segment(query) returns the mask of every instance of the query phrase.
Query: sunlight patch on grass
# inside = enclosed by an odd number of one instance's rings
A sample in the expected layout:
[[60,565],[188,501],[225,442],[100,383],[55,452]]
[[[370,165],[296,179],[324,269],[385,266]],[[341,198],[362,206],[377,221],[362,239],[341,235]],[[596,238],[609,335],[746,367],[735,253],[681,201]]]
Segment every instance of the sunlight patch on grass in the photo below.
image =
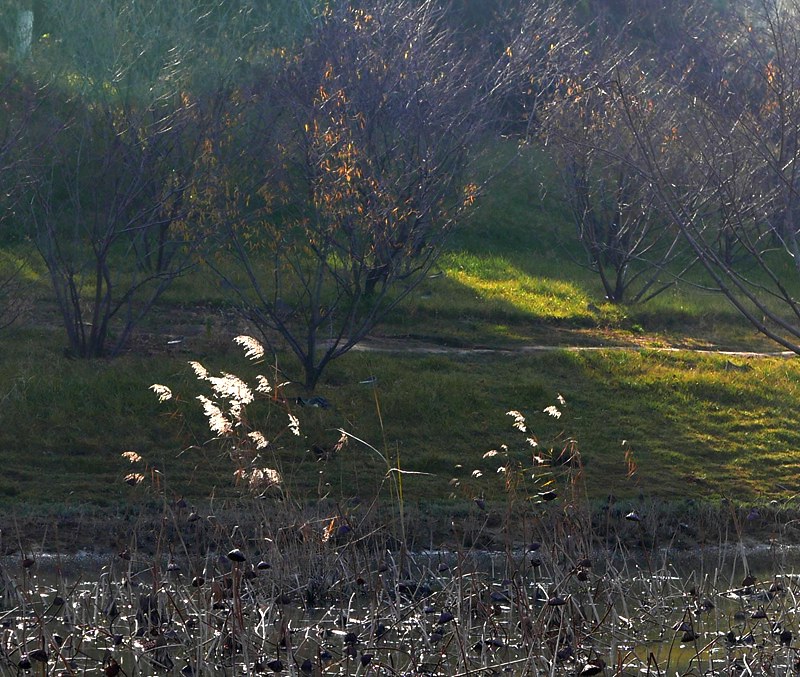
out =
[[34,252],[26,251],[16,251],[9,249],[2,249],[0,252],[0,276],[4,276],[17,275],[20,281],[29,282],[39,282],[42,278],[42,272],[35,267],[36,260]]
[[449,255],[444,262],[444,268],[451,278],[474,291],[483,300],[508,304],[516,309],[541,318],[593,321],[593,313],[589,310],[590,300],[585,291],[571,282],[531,275],[524,272],[508,260],[498,256],[482,257],[465,253]]

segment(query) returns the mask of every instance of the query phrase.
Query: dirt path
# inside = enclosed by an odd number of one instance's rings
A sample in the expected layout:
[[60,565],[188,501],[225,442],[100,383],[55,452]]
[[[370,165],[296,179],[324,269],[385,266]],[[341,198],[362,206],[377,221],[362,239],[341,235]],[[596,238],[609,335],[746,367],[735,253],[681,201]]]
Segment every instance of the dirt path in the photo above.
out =
[[466,347],[455,347],[409,338],[387,338],[367,337],[351,350],[361,352],[373,352],[430,355],[470,355],[487,354],[511,356],[528,353],[551,352],[561,350],[581,352],[586,351],[637,351],[705,353],[743,358],[781,357],[786,358],[796,356],[793,351],[753,351],[710,348],[629,345],[589,345],[581,346],[559,345],[544,345],[532,344],[502,348],[482,346]]

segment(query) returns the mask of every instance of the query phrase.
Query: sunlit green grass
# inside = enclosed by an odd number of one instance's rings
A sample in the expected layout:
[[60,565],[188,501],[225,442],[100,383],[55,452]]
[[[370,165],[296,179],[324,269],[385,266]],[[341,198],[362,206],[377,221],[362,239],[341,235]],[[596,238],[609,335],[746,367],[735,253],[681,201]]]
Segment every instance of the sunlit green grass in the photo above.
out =
[[575,283],[538,275],[530,275],[502,257],[465,253],[458,253],[445,258],[443,265],[449,277],[478,296],[480,301],[488,306],[505,305],[512,307],[516,312],[545,320],[559,320],[568,319],[574,322],[593,322],[593,315],[589,309],[591,299],[586,290]]
[[[800,440],[795,418],[800,403],[795,360],[690,353],[607,350],[590,351],[454,353],[437,355],[354,352],[331,364],[318,390],[335,405],[328,411],[293,409],[300,417],[304,438],[281,437],[274,458],[296,496],[303,499],[387,493],[386,462],[372,449],[353,441],[337,456],[321,464],[309,449],[335,441],[341,428],[375,446],[390,463],[417,474],[404,475],[404,495],[410,502],[435,501],[447,509],[479,495],[502,499],[501,479],[486,452],[507,445],[513,460],[527,464],[532,452],[505,412],[520,409],[545,450],[575,439],[586,463],[585,476],[591,497],[652,495],[671,499],[728,497],[742,501],[791,496],[800,490],[800,468],[794,459]],[[229,291],[202,264],[175,283],[147,319],[128,356],[88,363],[64,358],[65,341],[47,286],[47,276],[33,248],[18,244],[4,252],[11,262],[24,261],[29,305],[19,325],[0,334],[0,447],[5,457],[0,483],[0,505],[44,504],[113,506],[156,496],[145,487],[130,488],[122,480],[132,467],[119,455],[126,450],[138,451],[167,497],[224,499],[235,494],[230,459],[210,438],[194,397],[202,392],[186,363],[198,358],[213,370],[255,373],[230,340],[247,327],[234,316]],[[674,287],[644,306],[614,306],[604,301],[598,281],[581,264],[565,213],[554,192],[531,190],[531,158],[514,167],[452,239],[451,246],[419,289],[375,331],[388,336],[418,338],[448,346],[508,349],[529,346],[673,346],[776,349],[757,335],[720,296],[686,286]],[[178,409],[158,404],[149,387],[154,382],[167,384],[184,398]],[[269,426],[283,426],[286,410],[262,405],[253,414],[269,417]],[[285,381],[301,378],[290,354],[278,355]],[[566,400],[560,420],[543,413],[561,394]],[[629,478],[625,452],[631,452],[637,471]],[[183,334],[183,342],[168,348],[166,339]],[[375,388],[359,382],[377,378]]]
[[[559,185],[551,164],[539,151],[526,150],[506,165],[494,190],[490,189],[467,219],[457,230],[436,271],[403,306],[403,311],[389,318],[378,331],[393,335],[411,335],[459,345],[515,345],[535,343],[558,345],[641,343],[739,349],[773,350],[776,346],[757,334],[722,295],[684,284],[675,284],[646,304],[618,305],[608,303],[597,275],[584,266],[585,254],[575,239],[569,213],[554,186]],[[703,283],[702,273],[695,273],[696,282]]]
[[[532,451],[505,412],[521,410],[544,451],[560,448],[568,438],[576,440],[585,462],[585,480],[592,498],[654,496],[673,500],[728,497],[740,501],[787,498],[800,491],[800,465],[795,458],[800,439],[795,417],[800,403],[800,369],[794,359],[741,358],[703,353],[607,350],[587,352],[563,351],[529,354],[390,355],[358,352],[333,364],[319,392],[333,403],[330,410],[291,408],[301,419],[302,438],[282,434],[264,461],[281,468],[295,497],[311,500],[328,495],[338,497],[388,495],[385,462],[372,449],[353,441],[328,461],[320,463],[309,449],[334,443],[341,428],[372,444],[394,465],[419,474],[404,475],[405,499],[453,506],[480,495],[499,500],[504,498],[496,460],[483,455],[506,444],[513,459],[528,465]],[[4,471],[0,486],[0,504],[118,505],[120,501],[155,499],[145,486],[130,489],[122,480],[132,467],[119,454],[132,449],[142,455],[168,497],[199,501],[213,494],[221,501],[235,494],[231,461],[211,437],[194,397],[203,391],[186,362],[199,356],[210,369],[232,371],[252,379],[257,369],[234,347],[199,339],[185,352],[155,357],[126,356],[113,361],[87,363],[56,356],[52,336],[13,330],[0,374],[3,386],[0,414],[0,446],[4,451]],[[254,421],[274,431],[285,427],[286,408],[262,403],[253,408]],[[155,382],[167,384],[181,397],[180,405],[159,404],[148,386]],[[637,473],[628,478],[625,451],[632,451]],[[563,413],[558,420],[543,411],[554,403]],[[285,379],[294,375],[287,355]],[[360,383],[375,376],[375,386]]]

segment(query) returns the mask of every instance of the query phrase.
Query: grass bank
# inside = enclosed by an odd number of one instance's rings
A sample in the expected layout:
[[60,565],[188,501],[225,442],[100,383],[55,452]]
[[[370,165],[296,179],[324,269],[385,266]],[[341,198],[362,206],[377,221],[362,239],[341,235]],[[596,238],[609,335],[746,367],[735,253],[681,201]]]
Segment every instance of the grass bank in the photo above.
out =
[[[408,505],[432,505],[444,521],[477,498],[501,505],[507,500],[498,458],[484,454],[508,446],[507,464],[530,462],[533,452],[506,412],[522,411],[540,445],[535,453],[558,454],[567,446],[581,450],[589,499],[601,503],[611,494],[624,501],[650,496],[677,503],[695,499],[759,504],[790,501],[800,489],[800,467],[794,458],[800,439],[796,426],[798,367],[794,359],[742,356],[666,348],[776,350],[759,337],[717,296],[687,285],[674,287],[644,306],[615,306],[604,302],[599,282],[580,264],[579,252],[569,240],[570,225],[556,195],[529,190],[529,167],[513,166],[500,186],[456,235],[438,270],[375,334],[400,343],[398,352],[355,351],[330,365],[318,392],[332,403],[331,409],[305,409],[292,404],[293,386],[286,386],[287,404],[253,410],[273,427],[284,427],[288,412],[300,418],[302,437],[281,436],[272,447],[276,464],[297,496],[306,499],[368,497],[387,490],[387,466],[404,469],[403,497]],[[180,281],[159,303],[126,355],[112,361],[68,360],[42,268],[33,251],[19,246],[8,251],[26,261],[26,310],[16,324],[0,333],[0,441],[5,469],[0,480],[0,505],[5,511],[117,509],[162,500],[226,500],[235,496],[229,455],[213,442],[195,397],[203,391],[186,362],[200,359],[212,372],[224,370],[252,378],[260,367],[247,362],[231,338],[249,330],[227,303],[224,292],[202,268]],[[123,482],[131,467],[119,454],[130,449],[140,454],[159,490],[151,494]],[[183,398],[177,407],[160,405],[148,386],[166,383]],[[338,453],[329,453],[341,429],[374,446],[380,454],[353,440]],[[282,381],[299,378],[290,355],[278,355]],[[419,352],[419,341],[440,347],[439,353]],[[560,419],[544,412],[557,404]]]
[[[301,421],[302,438],[281,437],[277,460],[298,491],[311,496],[319,491],[320,476],[346,495],[371,495],[386,471],[385,463],[366,447],[353,442],[334,457],[321,460],[315,450],[333,447],[341,428],[375,446],[401,468],[423,474],[406,480],[407,499],[501,497],[502,483],[483,454],[506,444],[521,462],[532,453],[506,413],[511,409],[523,412],[544,451],[556,451],[574,439],[584,459],[588,490],[592,497],[654,495],[665,498],[710,497],[754,501],[764,498],[788,498],[800,489],[800,475],[794,455],[800,441],[795,418],[800,401],[797,363],[790,359],[650,349],[607,349],[591,350],[547,350],[452,351],[439,354],[354,352],[333,365],[319,393],[333,404],[327,410],[286,405]],[[175,497],[230,496],[232,488],[230,459],[213,443],[195,397],[203,392],[186,361],[199,358],[211,371],[225,370],[253,378],[256,370],[235,347],[202,338],[170,354],[124,356],[115,360],[88,363],[57,356],[47,339],[18,329],[6,334],[9,344],[26,348],[3,364],[0,446],[4,451],[4,473],[0,483],[0,504],[39,503],[112,505],[126,498],[119,485],[129,469],[119,454],[134,449],[159,471]],[[158,381],[182,394],[181,406],[160,405],[148,386]],[[273,406],[253,411],[272,427],[284,425],[284,414]],[[563,414],[558,419],[543,412],[554,403]],[[626,455],[637,464],[632,477]]]

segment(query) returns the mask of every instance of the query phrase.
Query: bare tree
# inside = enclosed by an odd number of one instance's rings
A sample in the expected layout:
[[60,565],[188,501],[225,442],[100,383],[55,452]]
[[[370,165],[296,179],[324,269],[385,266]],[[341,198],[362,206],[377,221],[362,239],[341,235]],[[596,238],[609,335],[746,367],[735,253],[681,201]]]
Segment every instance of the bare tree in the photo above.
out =
[[302,363],[306,388],[313,389],[328,363],[350,350],[425,278],[455,223],[476,198],[481,186],[467,174],[475,151],[483,142],[482,136],[496,121],[489,108],[501,92],[508,95],[514,69],[532,64],[526,57],[532,45],[540,49],[544,36],[520,31],[509,48],[481,70],[474,56],[456,47],[437,3],[396,0],[384,3],[333,3],[300,53],[290,55],[251,97],[268,123],[247,128],[248,148],[224,149],[229,167],[257,167],[253,153],[270,163],[259,185],[242,190],[233,169],[227,184],[237,186],[238,199],[231,201],[224,236],[235,263],[235,272],[212,259],[211,263],[236,293],[246,314],[272,346],[279,336]]
[[47,178],[37,185],[32,207],[36,243],[47,267],[68,339],[70,353],[79,357],[114,355],[124,348],[132,331],[172,281],[194,263],[191,257],[197,239],[189,221],[194,206],[188,192],[199,189],[204,165],[201,155],[202,133],[194,123],[191,103],[181,96],[167,104],[143,108],[103,106],[96,101],[90,109],[78,102],[58,124],[61,130],[51,149]]
[[[36,91],[15,68],[5,63],[0,56],[0,65],[6,73],[0,87],[0,99],[3,103],[0,107],[0,216],[1,240],[10,243],[19,227],[19,203],[24,187],[30,180],[32,146],[30,136],[31,121],[36,107]],[[10,252],[4,252],[0,258],[0,328],[6,327],[16,320],[23,307],[25,286],[23,278],[24,262],[13,257]]]
[[[621,78],[616,84],[624,118],[641,152],[636,168],[654,187],[661,207],[689,244],[718,290],[760,331],[791,350],[800,353],[800,309],[796,297],[800,259],[797,212],[800,163],[800,7],[799,1],[758,0],[753,9],[740,14],[737,22],[721,27],[713,43],[719,51],[706,61],[716,65],[713,79],[703,72],[698,88],[691,61],[686,69],[654,80],[645,96],[632,92]],[[644,111],[649,107],[659,107],[670,120],[656,129],[646,125]],[[684,171],[680,182],[666,171],[664,157],[679,154]]]
[[[670,264],[680,259],[683,254],[680,232],[661,213],[656,194],[646,176],[637,170],[640,152],[634,137],[624,123],[613,76],[622,72],[624,63],[631,59],[612,50],[608,56],[595,56],[589,74],[565,77],[559,88],[560,95],[550,101],[545,131],[548,145],[563,177],[563,191],[573,217],[577,236],[587,256],[586,265],[599,275],[607,299],[614,303],[648,301],[675,283],[674,272],[667,272]],[[661,166],[666,177],[682,170],[674,164],[674,156],[663,156]],[[634,92],[642,78],[632,68],[624,88]]]
[[[230,82],[244,70],[262,62],[276,44],[265,40],[270,2],[255,6],[247,1],[195,0],[96,2],[89,0],[69,0],[43,5],[40,20],[50,36],[36,43],[28,70],[40,83],[48,133],[58,132],[42,158],[42,166],[31,201],[35,240],[46,264],[67,335],[71,355],[86,357],[115,354],[124,348],[136,326],[175,278],[198,262],[193,257],[199,240],[202,212],[209,207],[208,186],[214,171],[210,152],[225,125],[221,103],[232,89]],[[281,15],[287,28],[283,44],[289,43],[289,23],[295,40],[310,4],[299,1]]]
[[196,263],[192,257],[199,235],[192,222],[203,205],[204,182],[211,170],[207,151],[220,108],[214,103],[228,74],[220,71],[213,78],[207,66],[200,75],[195,68],[205,50],[218,56],[221,70],[231,67],[234,55],[223,47],[230,35],[211,34],[215,30],[195,4],[92,3],[75,0],[51,6],[48,21],[55,37],[39,45],[29,70],[41,82],[39,127],[54,136],[41,156],[41,166],[31,201],[35,241],[47,267],[72,355],[82,357],[114,355],[124,348],[135,327],[176,277]]

